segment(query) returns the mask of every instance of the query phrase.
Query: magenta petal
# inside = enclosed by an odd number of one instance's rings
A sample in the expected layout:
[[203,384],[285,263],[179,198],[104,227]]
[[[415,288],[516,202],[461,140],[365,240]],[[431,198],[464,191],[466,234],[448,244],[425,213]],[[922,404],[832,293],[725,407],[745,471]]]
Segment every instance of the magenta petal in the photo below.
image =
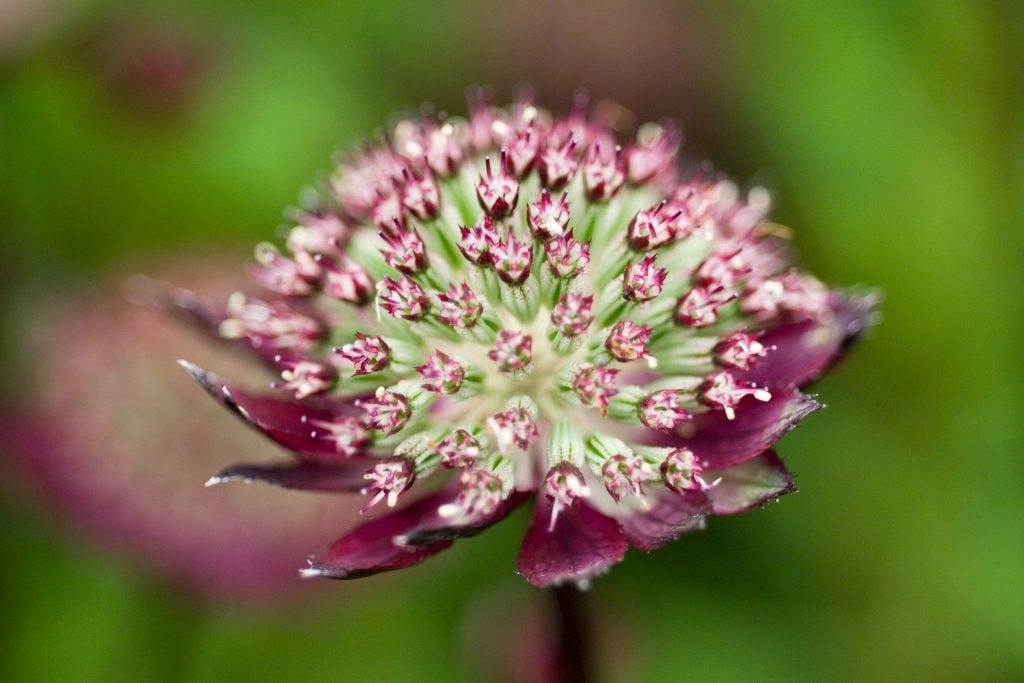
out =
[[232,481],[260,481],[287,488],[312,491],[339,492],[351,492],[360,490],[368,484],[363,475],[379,460],[361,457],[340,461],[335,464],[322,464],[310,462],[292,461],[270,464],[245,464],[235,465],[220,471],[207,481],[207,487]]
[[[492,513],[468,524],[454,525],[437,515],[424,521],[423,525],[411,531],[404,539],[406,543],[419,545],[441,540],[453,540],[472,536],[481,532],[500,521],[531,496],[527,492],[513,491]],[[450,486],[448,499],[438,502],[442,504],[453,501],[457,495],[457,488]]]
[[187,361],[178,361],[199,385],[212,397],[251,426],[286,448],[299,453],[313,455],[331,455],[336,453],[336,445],[331,440],[323,438],[322,429],[318,432],[315,422],[330,422],[334,416],[355,416],[361,413],[355,405],[356,399],[330,401],[322,400],[316,405],[279,397],[257,395],[223,384],[216,375],[210,373]]
[[714,514],[725,515],[742,513],[777,499],[782,495],[796,491],[791,475],[777,454],[769,450],[749,460],[728,469],[717,471],[705,471],[703,477],[710,482],[720,479],[708,492]]
[[773,387],[800,387],[820,377],[865,330],[878,303],[878,296],[870,293],[848,296],[836,295],[839,300],[833,311],[832,319],[824,323],[809,320],[780,326],[767,332],[758,340],[770,350],[750,370],[733,372],[735,379]]
[[819,403],[795,389],[783,390],[772,390],[772,399],[764,403],[748,396],[739,403],[734,420],[729,420],[724,411],[714,410],[699,414],[681,424],[672,435],[663,435],[649,430],[637,431],[634,437],[639,442],[652,445],[691,449],[698,457],[704,469],[726,469],[751,458],[770,448],[786,433],[808,415],[821,407]]
[[636,512],[620,520],[626,537],[633,547],[642,550],[655,550],[674,540],[684,533],[702,528],[705,515],[711,512],[709,501],[703,491],[686,491],[681,493],[669,490],[661,490],[655,499],[650,509]]
[[450,494],[442,492],[425,497],[406,507],[360,525],[334,543],[323,553],[310,559],[310,566],[302,572],[304,576],[321,576],[337,579],[354,579],[419,563],[452,545],[452,540],[439,540],[423,545],[410,544],[406,540],[409,534],[436,519],[437,508],[451,499]]
[[625,536],[617,521],[600,513],[581,500],[560,510],[554,529],[549,530],[553,504],[543,495],[539,495],[533,521],[523,541],[517,560],[517,570],[533,585],[543,587],[568,581],[584,582],[601,573],[622,559],[628,546]]
[[220,340],[218,326],[224,317],[223,312],[213,310],[206,306],[198,295],[193,291],[178,287],[167,282],[157,281],[145,276],[139,275],[132,279],[131,297],[134,302],[150,306],[199,329]]

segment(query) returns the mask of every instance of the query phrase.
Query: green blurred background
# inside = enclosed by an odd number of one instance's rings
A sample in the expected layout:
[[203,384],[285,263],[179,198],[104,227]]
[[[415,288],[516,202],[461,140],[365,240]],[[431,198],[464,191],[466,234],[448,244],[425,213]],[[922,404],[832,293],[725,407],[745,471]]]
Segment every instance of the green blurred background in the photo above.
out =
[[[671,115],[685,125],[687,159],[709,158],[740,181],[766,183],[778,197],[777,221],[793,226],[807,267],[828,283],[877,285],[885,290],[884,322],[817,391],[829,406],[785,439],[781,447],[802,491],[761,512],[711,522],[708,529],[649,556],[634,553],[591,591],[605,679],[626,681],[739,680],[1024,680],[1024,466],[1021,410],[1022,220],[1024,189],[1024,8],[1013,2],[746,3],[592,2],[459,3],[89,2],[82,0],[0,0],[0,262],[5,402],[18,403],[33,354],[19,336],[19,315],[41,293],[72,289],[180,250],[232,248],[243,262],[253,242],[270,236],[300,189],[325,168],[336,145],[368,134],[394,112],[427,101],[459,113],[466,84],[491,83],[502,99],[523,80],[537,86],[542,103],[564,111],[576,84],[619,101],[643,119]],[[492,623],[544,609],[543,598],[512,570],[523,514],[411,571],[349,583],[323,582],[300,600],[269,607],[198,598],[66,529],[58,505],[31,504],[11,479],[1,501],[0,676],[7,681],[501,680],[500,654],[511,635]]]

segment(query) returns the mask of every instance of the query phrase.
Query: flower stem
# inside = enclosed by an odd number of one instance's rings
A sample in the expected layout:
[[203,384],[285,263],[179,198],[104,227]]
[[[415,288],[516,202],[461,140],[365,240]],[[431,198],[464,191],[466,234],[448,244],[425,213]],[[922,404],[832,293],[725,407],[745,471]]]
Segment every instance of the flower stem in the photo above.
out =
[[590,627],[586,603],[586,594],[574,585],[567,584],[555,587],[552,591],[556,604],[558,636],[559,640],[555,664],[557,676],[555,680],[561,683],[586,683],[591,680],[589,667],[590,663]]

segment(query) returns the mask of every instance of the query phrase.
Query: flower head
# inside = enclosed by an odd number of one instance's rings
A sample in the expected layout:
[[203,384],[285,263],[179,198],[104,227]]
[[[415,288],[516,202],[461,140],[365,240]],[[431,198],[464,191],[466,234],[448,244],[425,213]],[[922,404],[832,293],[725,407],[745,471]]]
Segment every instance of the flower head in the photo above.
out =
[[[337,221],[322,216],[294,227],[285,252],[262,247],[257,280],[270,290],[265,303],[238,299],[213,329],[277,360],[290,408],[281,408],[272,429],[255,424],[288,449],[315,433],[336,443],[335,460],[319,487],[360,492],[397,509],[358,528],[315,559],[303,574],[350,578],[413,564],[488,526],[531,497],[536,501],[535,519],[519,553],[518,568],[535,585],[587,580],[622,559],[627,546],[651,550],[702,524],[707,515],[738,513],[793,490],[787,470],[770,448],[817,405],[799,389],[822,374],[869,322],[874,296],[832,290],[790,265],[786,247],[765,223],[764,191],[747,203],[728,179],[676,174],[679,134],[669,124],[643,125],[635,141],[623,140],[588,116],[582,102],[564,119],[522,102],[503,110],[477,101],[470,120],[401,121],[385,147],[372,147],[340,162],[329,183]],[[312,404],[338,421],[300,419]],[[345,341],[332,358],[324,358],[325,339]],[[420,483],[444,477],[444,485]]]

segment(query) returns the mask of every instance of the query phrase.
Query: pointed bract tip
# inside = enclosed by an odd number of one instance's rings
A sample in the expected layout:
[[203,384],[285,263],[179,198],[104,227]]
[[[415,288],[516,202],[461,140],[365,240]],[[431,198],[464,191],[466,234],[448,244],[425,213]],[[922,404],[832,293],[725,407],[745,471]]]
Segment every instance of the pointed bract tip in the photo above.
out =
[[208,488],[232,482],[241,481],[248,484],[254,481],[251,477],[240,474],[233,474],[229,469],[212,476],[204,483],[204,487]]
[[199,366],[185,359],[178,358],[176,362],[180,367],[184,368],[188,373],[194,377],[204,375],[205,373]]

